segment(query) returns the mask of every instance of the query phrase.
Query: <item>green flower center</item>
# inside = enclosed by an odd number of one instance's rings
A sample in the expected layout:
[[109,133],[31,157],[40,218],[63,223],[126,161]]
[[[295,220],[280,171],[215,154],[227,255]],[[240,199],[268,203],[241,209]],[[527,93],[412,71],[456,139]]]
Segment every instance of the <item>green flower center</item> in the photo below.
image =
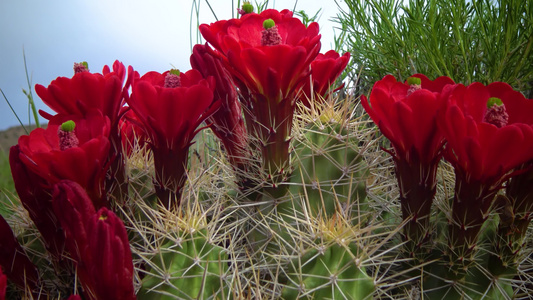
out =
[[409,88],[407,92],[407,96],[411,95],[414,92],[418,90],[422,89],[421,84],[421,79],[417,77],[410,77],[407,79],[407,83],[409,86]]
[[505,106],[500,98],[492,97],[487,100],[487,109],[484,116],[483,121],[487,123],[492,124],[499,128],[501,128],[507,125],[509,116],[506,111]]
[[263,22],[263,27],[261,45],[264,46],[272,46],[281,44],[282,40],[277,27],[273,19],[268,19]]
[[491,108],[495,105],[502,106],[503,104],[502,100],[496,97],[492,97],[488,99],[487,104],[487,108]]
[[268,19],[263,22],[263,28],[265,29],[269,29],[275,26],[275,24],[274,20],[270,19]]
[[74,121],[70,120],[65,122],[61,125],[61,130],[68,132],[70,132],[74,131],[76,125]]
[[242,10],[245,14],[252,13],[254,11],[254,7],[253,6],[250,2],[246,1],[245,1],[242,6]]
[[409,77],[407,80],[407,84],[410,85],[421,85],[421,79],[417,77]]
[[60,150],[64,150],[79,146],[79,141],[74,131],[76,125],[74,121],[70,120],[63,123],[58,130],[59,144],[59,146]]

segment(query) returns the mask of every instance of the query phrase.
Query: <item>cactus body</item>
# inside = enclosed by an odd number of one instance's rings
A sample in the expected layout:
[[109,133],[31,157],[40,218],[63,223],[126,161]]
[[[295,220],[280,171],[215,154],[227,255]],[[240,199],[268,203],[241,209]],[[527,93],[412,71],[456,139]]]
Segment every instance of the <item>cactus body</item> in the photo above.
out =
[[228,254],[224,248],[209,243],[204,229],[185,235],[182,241],[176,240],[169,240],[163,243],[159,250],[151,259],[149,263],[149,268],[143,280],[142,288],[138,295],[138,299],[221,299],[228,297],[229,290],[225,280],[225,275],[228,269]]
[[357,148],[358,140],[350,134],[342,123],[325,123],[313,124],[305,129],[303,138],[296,143],[295,152],[296,167],[291,178],[291,191],[293,195],[305,195],[311,211],[314,216],[321,215],[330,217],[337,211],[356,209],[361,212],[363,203],[366,197],[366,191],[365,178],[368,174],[368,169]]
[[335,244],[325,246],[318,246],[309,250],[300,257],[296,258],[289,267],[289,280],[283,291],[282,295],[283,299],[363,299],[370,298],[375,289],[374,280],[366,274],[364,267],[359,266],[361,260],[358,256],[358,251],[354,245],[346,246]]

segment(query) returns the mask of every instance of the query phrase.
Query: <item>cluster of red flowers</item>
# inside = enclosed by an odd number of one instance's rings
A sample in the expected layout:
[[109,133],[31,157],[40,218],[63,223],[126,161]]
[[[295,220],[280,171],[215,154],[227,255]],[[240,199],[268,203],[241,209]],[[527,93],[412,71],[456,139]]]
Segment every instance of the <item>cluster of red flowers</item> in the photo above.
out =
[[[269,9],[258,14],[244,9],[241,18],[200,25],[200,31],[210,45],[195,45],[191,58],[192,71],[149,72],[141,76],[118,61],[98,73],[89,72],[86,64],[75,64],[75,75],[71,78],[59,77],[47,87],[36,85],[36,93],[56,114],[40,112],[49,122],[46,129],[39,128],[20,138],[18,145],[11,147],[10,163],[16,189],[22,204],[39,231],[55,265],[75,271],[86,299],[134,299],[133,266],[125,225],[111,210],[127,198],[127,177],[125,173],[125,157],[132,154],[135,147],[143,147],[152,153],[155,167],[154,186],[161,205],[169,210],[179,208],[182,190],[186,182],[189,148],[204,121],[222,142],[230,162],[242,181],[247,180],[250,157],[256,149],[260,152],[267,181],[274,186],[287,178],[290,168],[289,148],[293,116],[297,102],[310,106],[328,95],[331,85],[347,65],[351,54],[340,55],[334,51],[319,54],[321,45],[318,24],[314,22],[306,26],[288,10],[279,11]],[[518,195],[511,202],[513,213],[529,220],[533,203],[527,202],[532,193],[519,188],[526,172],[531,172],[533,155],[533,102],[503,83],[461,85],[444,76],[432,81],[418,73],[403,83],[389,75],[376,83],[368,99],[363,96],[361,103],[393,147],[388,151],[392,156],[399,185],[403,217],[409,221],[404,232],[408,240],[413,241],[413,251],[428,239],[430,209],[436,190],[436,172],[442,156],[456,168],[456,182],[450,229],[450,246],[465,246],[465,252],[474,247],[481,227],[494,206],[494,196],[510,178],[507,196]],[[27,256],[5,220],[0,218],[0,299],[5,298],[6,276],[16,285],[37,293],[40,279],[36,267]]]
[[332,50],[324,54],[319,54],[321,45],[318,24],[314,22],[306,26],[289,11],[265,10],[259,14],[247,13],[238,19],[224,20],[208,25],[204,24],[200,26],[200,31],[204,37],[215,49],[207,48],[223,65],[232,76],[239,93],[239,97],[244,108],[246,127],[251,139],[248,144],[260,151],[266,176],[263,180],[275,185],[286,178],[289,172],[289,148],[293,117],[297,101],[310,106],[310,99],[320,99],[327,93],[330,86],[345,68],[350,56],[349,52],[342,56]]
[[[267,10],[259,14],[248,12],[240,18],[200,26],[200,30],[210,45],[196,45],[191,56],[192,71],[148,72],[142,76],[118,61],[111,67],[105,66],[101,73],[90,72],[87,63],[75,63],[73,78],[59,77],[48,86],[36,85],[36,92],[55,113],[40,112],[49,122],[46,129],[39,128],[20,138],[18,144],[10,149],[10,163],[17,192],[25,209],[41,234],[44,245],[51,255],[55,267],[75,271],[82,288],[80,292],[88,299],[134,299],[133,266],[125,225],[111,210],[128,199],[128,180],[125,170],[125,160],[137,147],[153,155],[155,174],[153,180],[156,193],[162,206],[167,209],[179,208],[182,189],[186,182],[189,149],[196,134],[205,127],[210,127],[223,144],[229,160],[242,182],[250,178],[244,174],[250,170],[251,141],[261,140],[265,167],[270,174],[285,174],[289,164],[289,140],[294,110],[298,100],[309,106],[312,98],[322,99],[348,63],[349,53],[341,56],[333,50],[320,55],[320,37],[316,22],[306,26],[289,11]],[[0,219],[0,264],[8,278],[22,288],[36,291],[40,280],[37,270],[21,247],[4,219]],[[0,294],[6,277],[0,272]]]
[[[533,159],[533,100],[528,99],[505,83],[497,82],[486,85],[475,83],[466,86],[454,83],[450,78],[440,77],[433,81],[418,73],[404,83],[396,81],[392,76],[388,76],[374,85],[369,101],[363,95],[362,104],[384,136],[390,140],[393,149],[389,151],[393,158],[400,191],[400,196],[404,220],[409,220],[404,232],[408,240],[414,241],[417,247],[426,240],[430,230],[428,226],[431,204],[435,193],[437,168],[442,156],[454,166],[456,175],[455,194],[452,207],[452,221],[450,225],[449,242],[451,247],[460,247],[457,252],[461,258],[472,250],[476,244],[481,227],[496,204],[494,200],[496,194],[512,176],[531,171]],[[521,202],[510,199],[510,208],[515,215],[529,215],[530,211],[522,211],[533,206],[522,203],[527,197],[523,195]]]
[[[40,128],[34,130],[29,135],[20,137],[18,145],[12,147],[10,153],[10,164],[16,190],[25,209],[41,234],[43,243],[50,254],[56,268],[75,270],[82,287],[82,293],[89,299],[98,299],[112,295],[117,299],[134,299],[133,267],[127,234],[123,223],[110,209],[115,198],[111,192],[113,186],[108,179],[111,173],[124,172],[122,154],[121,135],[118,124],[125,110],[124,104],[128,97],[128,89],[136,73],[130,68],[127,81],[125,82],[126,68],[118,61],[113,64],[113,70],[106,66],[101,73],[92,73],[82,64],[75,64],[75,75],[71,78],[59,77],[47,87],[36,85],[36,92],[56,114],[40,113],[50,121],[46,129]],[[37,269],[28,258],[8,227],[4,226],[0,232],[10,244],[2,243],[4,261],[0,262],[10,280],[22,288],[38,294],[39,280]]]

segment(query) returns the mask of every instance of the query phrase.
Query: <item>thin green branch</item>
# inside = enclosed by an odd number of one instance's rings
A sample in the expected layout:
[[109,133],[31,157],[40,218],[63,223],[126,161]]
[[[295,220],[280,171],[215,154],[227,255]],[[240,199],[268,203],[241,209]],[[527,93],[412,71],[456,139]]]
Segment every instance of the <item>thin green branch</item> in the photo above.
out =
[[25,127],[23,123],[20,119],[15,111],[4,93],[0,87],[0,92],[3,96],[6,102],[17,119],[19,123],[23,128],[27,135],[28,134],[29,134],[28,130]]
[[[25,71],[27,81],[28,85],[28,91],[27,91],[23,89],[23,93],[27,96],[29,103],[29,107],[33,113],[33,116],[35,121],[36,127],[40,127],[40,124],[38,116],[38,112],[35,103],[33,99],[32,90],[32,86],[31,81],[28,74],[27,64],[26,60],[25,51],[23,47],[23,56]],[[31,122],[31,118],[29,118],[30,120],[30,124]]]

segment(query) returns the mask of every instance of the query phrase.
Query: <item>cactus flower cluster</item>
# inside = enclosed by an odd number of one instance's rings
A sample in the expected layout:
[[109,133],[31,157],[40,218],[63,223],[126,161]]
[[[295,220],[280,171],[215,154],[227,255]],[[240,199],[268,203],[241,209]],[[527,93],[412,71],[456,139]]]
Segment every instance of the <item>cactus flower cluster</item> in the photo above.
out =
[[[466,86],[454,83],[450,78],[442,77],[430,82],[425,76],[417,74],[400,84],[390,75],[375,84],[370,97],[370,102],[363,96],[363,105],[384,136],[389,139],[393,149],[387,151],[392,155],[400,194],[402,216],[406,224],[403,230],[409,256],[424,261],[439,252],[434,247],[437,236],[431,233],[437,229],[431,215],[437,182],[436,173],[442,158],[453,167],[455,174],[455,187],[448,216],[448,230],[436,235],[446,235],[446,249],[441,252],[447,259],[438,263],[446,266],[426,266],[427,273],[442,277],[441,287],[447,287],[445,281],[456,282],[461,280],[464,284],[479,285],[475,288],[480,294],[484,291],[475,280],[468,282],[468,276],[482,265],[488,273],[497,278],[510,268],[516,270],[519,251],[517,245],[522,245],[526,233],[525,216],[532,211],[527,212],[527,198],[531,196],[531,189],[523,185],[517,187],[515,182],[528,179],[533,158],[533,100],[526,98],[507,84],[498,81],[485,86],[477,82]],[[500,215],[497,234],[482,231],[483,225],[488,226],[489,219],[494,212]],[[439,297],[449,292],[450,288],[436,293],[433,297]],[[515,214],[520,215],[518,228],[513,221]],[[465,296],[455,290],[450,295]],[[485,243],[493,243],[488,249],[483,249]],[[484,251],[491,253],[490,259],[483,255]],[[520,204],[515,201],[519,192]],[[507,193],[500,193],[506,187]]]
[[[495,298],[518,297],[532,289],[522,282],[533,278],[524,269],[522,248],[527,242],[527,231],[533,209],[533,102],[503,82],[463,85],[443,76],[432,80],[419,73],[402,82],[390,75],[375,83],[368,96],[335,93],[344,84],[336,82],[350,60],[350,53],[322,52],[318,23],[303,24],[291,11],[269,9],[256,13],[251,3],[245,1],[238,18],[200,25],[199,30],[208,43],[193,47],[190,70],[151,71],[142,75],[118,61],[94,74],[87,63],[75,63],[73,77],[59,77],[47,86],[36,85],[36,93],[53,112],[40,112],[49,121],[46,128],[37,128],[10,149],[9,161],[20,205],[12,208],[10,216],[0,217],[0,299],[14,298],[113,299],[329,299],[407,298],[422,294],[428,299]],[[372,120],[386,140],[381,139]]]

